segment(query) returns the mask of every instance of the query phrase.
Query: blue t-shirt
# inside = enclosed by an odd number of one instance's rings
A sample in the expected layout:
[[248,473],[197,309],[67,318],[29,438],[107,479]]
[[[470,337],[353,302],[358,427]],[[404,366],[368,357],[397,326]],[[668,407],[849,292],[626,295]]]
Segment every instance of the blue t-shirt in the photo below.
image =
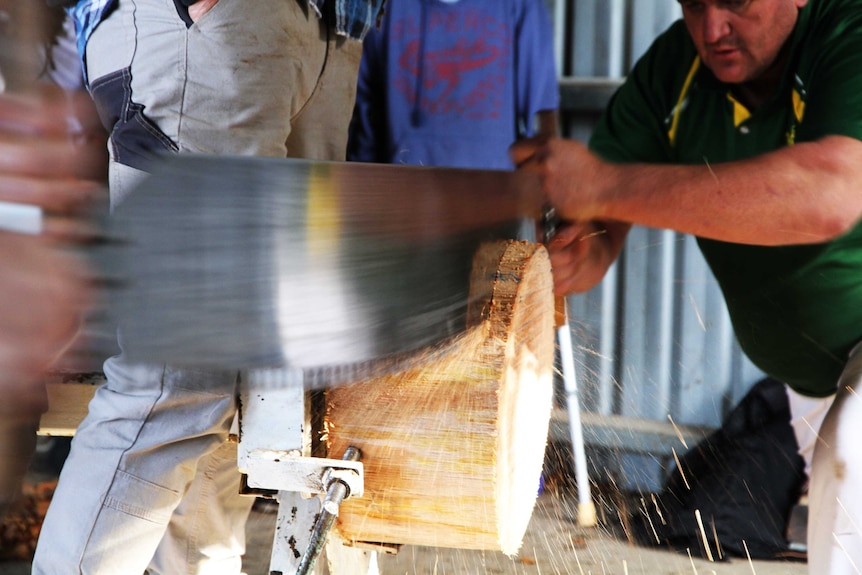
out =
[[503,169],[512,168],[507,150],[518,137],[529,135],[536,112],[558,108],[558,87],[553,50],[553,32],[544,2],[537,0],[461,0],[455,3],[438,0],[401,0],[388,3],[381,28],[367,35],[360,70],[357,99],[348,152],[348,160],[400,164]]

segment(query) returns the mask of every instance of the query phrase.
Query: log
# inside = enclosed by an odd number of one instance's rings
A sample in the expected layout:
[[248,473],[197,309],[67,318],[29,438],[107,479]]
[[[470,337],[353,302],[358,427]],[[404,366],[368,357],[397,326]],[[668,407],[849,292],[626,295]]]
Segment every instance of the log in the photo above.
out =
[[512,556],[519,549],[537,497],[552,405],[554,348],[554,304],[550,263],[544,247],[534,243],[504,242],[486,246],[476,257],[471,284],[479,292],[491,293],[468,310],[470,321],[464,334],[403,372],[328,390],[324,434],[330,457],[339,457],[350,444],[361,449],[365,472],[365,495],[343,502],[336,528],[347,542],[407,544],[468,549],[497,550]]

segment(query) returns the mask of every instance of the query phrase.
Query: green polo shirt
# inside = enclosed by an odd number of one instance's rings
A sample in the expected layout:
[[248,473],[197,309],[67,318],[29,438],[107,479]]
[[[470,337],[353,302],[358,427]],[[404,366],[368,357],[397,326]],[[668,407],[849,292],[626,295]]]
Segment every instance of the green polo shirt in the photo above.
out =
[[[703,164],[743,159],[793,144],[835,134],[862,139],[862,0],[811,0],[802,11],[791,41],[791,53],[783,80],[773,99],[752,114],[733,100],[728,85],[723,84],[704,66],[700,66],[695,48],[681,20],[656,40],[611,101],[589,144],[593,150],[610,161]],[[862,224],[844,236],[825,244],[776,247],[749,246],[698,238],[699,245],[722,289],[739,342],[750,359],[763,370],[807,395],[824,396],[833,393],[851,347],[862,339]]]

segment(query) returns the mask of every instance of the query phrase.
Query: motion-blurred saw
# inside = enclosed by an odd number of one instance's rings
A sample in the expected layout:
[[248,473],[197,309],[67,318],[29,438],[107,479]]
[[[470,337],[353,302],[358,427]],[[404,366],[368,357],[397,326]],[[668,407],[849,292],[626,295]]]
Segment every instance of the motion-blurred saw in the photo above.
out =
[[[537,179],[522,173],[181,154],[155,163],[152,174],[106,219],[102,231],[107,241],[89,249],[105,281],[107,310],[120,327],[123,350],[132,360],[205,368],[301,367],[308,372],[321,371],[325,380],[337,379],[339,370],[352,375],[365,366],[389,365],[413,351],[431,347],[463,331],[470,297],[483,298],[487,295],[468,291],[473,257],[482,242],[519,237],[526,221],[540,217],[542,202]],[[0,68],[6,89],[26,89],[45,63],[37,47],[49,26],[34,3],[0,0]],[[39,207],[0,202],[0,229],[36,234],[42,230],[43,216]]]
[[430,347],[464,331],[473,256],[482,242],[519,237],[526,223],[540,218],[542,202],[537,179],[525,173],[202,155],[180,155],[166,159],[107,219],[110,241],[99,250],[98,264],[119,288],[110,291],[110,308],[120,324],[123,348],[132,360],[209,368],[300,367],[307,371],[324,370],[330,380],[342,367],[348,372],[385,363],[416,350]]

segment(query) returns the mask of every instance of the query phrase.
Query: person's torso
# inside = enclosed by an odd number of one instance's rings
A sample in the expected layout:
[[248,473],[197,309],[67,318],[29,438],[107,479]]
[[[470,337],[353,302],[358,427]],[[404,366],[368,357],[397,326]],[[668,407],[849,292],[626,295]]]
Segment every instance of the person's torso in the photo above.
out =
[[390,161],[396,163],[509,169],[508,148],[517,136],[515,8],[511,0],[461,0],[455,4],[435,0],[409,0],[391,3],[387,9],[387,45],[380,50],[385,53],[384,80],[387,99]]
[[[825,244],[770,247],[742,245],[699,238],[699,244],[724,293],[738,339],[749,357],[762,369],[800,391],[814,395],[831,393],[852,346],[862,338],[862,224],[843,236]],[[711,165],[748,158],[831,133],[825,126],[847,110],[826,108],[821,95],[829,89],[818,54],[831,50],[830,38],[818,33],[837,8],[862,12],[862,3],[857,0],[817,0],[817,9],[805,13],[795,34],[787,73],[772,99],[751,113],[735,100],[729,90],[704,69],[693,71],[697,54],[681,24],[659,42],[665,44],[657,52],[670,57],[669,62],[652,61],[653,70],[659,70],[657,82],[666,86],[657,106],[665,111],[656,127],[666,139],[661,152],[649,151],[643,161]],[[862,91],[862,69],[857,83]]]

